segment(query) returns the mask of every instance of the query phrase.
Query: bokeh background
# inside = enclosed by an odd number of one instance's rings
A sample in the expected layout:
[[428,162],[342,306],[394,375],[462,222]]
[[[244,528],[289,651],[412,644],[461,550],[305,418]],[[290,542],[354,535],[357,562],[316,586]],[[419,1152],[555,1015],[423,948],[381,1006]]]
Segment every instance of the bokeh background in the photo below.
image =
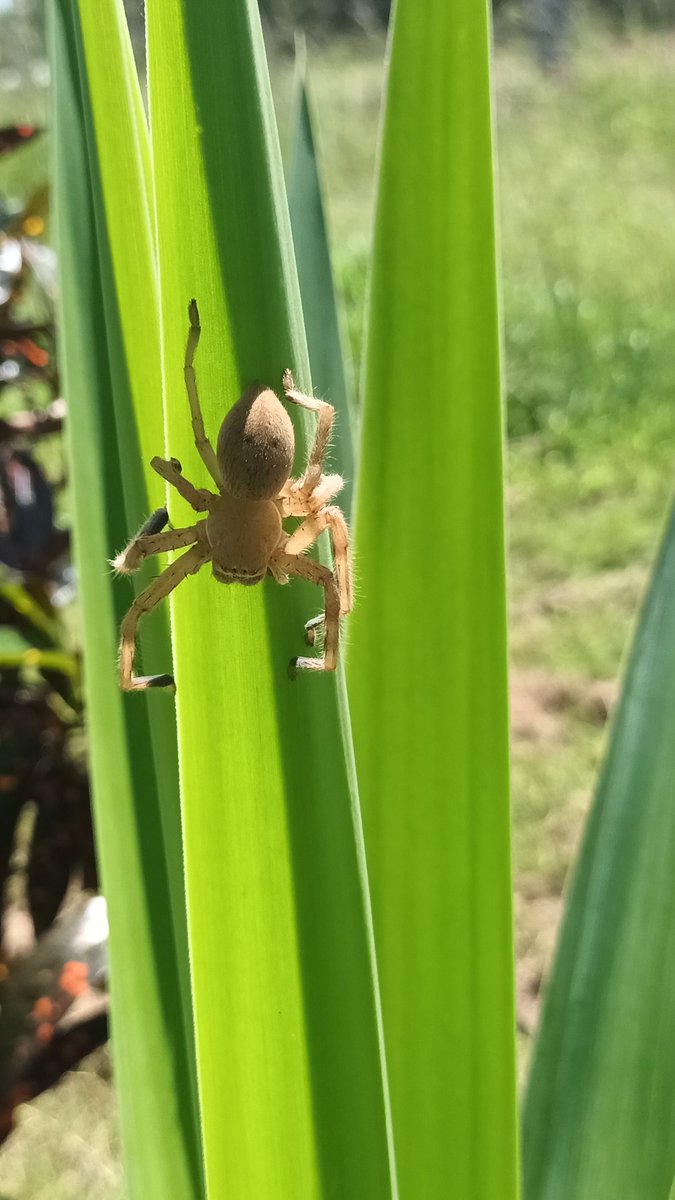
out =
[[[512,683],[513,811],[520,1064],[526,1064],[542,986],[557,930],[566,880],[583,828],[624,656],[672,491],[675,417],[675,0],[495,0],[494,84],[503,289]],[[388,5],[385,0],[261,0],[283,146],[287,145],[296,31],[306,34],[332,248],[347,338],[358,374]],[[104,1050],[22,1112],[18,1129],[0,1150],[0,1196],[6,1200],[121,1200],[123,1193],[116,1138],[114,1091]],[[31,123],[49,127],[48,83],[41,0],[0,0],[0,126]],[[0,198],[20,204],[47,177],[48,133],[0,163]],[[143,8],[133,0],[127,7],[140,61],[143,53]],[[18,408],[11,379],[0,382],[0,419]],[[47,470],[59,461],[58,430],[53,444],[40,450]],[[56,525],[68,529],[67,486],[57,502]]]

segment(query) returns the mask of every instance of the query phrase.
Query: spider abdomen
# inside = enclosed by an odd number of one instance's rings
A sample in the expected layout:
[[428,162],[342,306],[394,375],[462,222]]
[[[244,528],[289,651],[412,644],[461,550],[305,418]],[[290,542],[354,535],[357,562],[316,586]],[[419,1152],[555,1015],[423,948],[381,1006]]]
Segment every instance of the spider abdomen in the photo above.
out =
[[220,429],[217,446],[217,456],[225,490],[235,498],[258,501],[275,498],[291,474],[294,454],[294,437],[292,423],[286,410],[273,391],[254,383],[242,396],[229,412]]

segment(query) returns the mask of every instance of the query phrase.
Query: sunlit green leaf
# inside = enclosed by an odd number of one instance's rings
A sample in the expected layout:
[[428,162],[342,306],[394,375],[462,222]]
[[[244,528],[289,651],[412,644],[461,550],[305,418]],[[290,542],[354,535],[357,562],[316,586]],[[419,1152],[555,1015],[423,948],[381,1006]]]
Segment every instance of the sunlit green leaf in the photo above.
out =
[[356,421],[351,371],[347,369],[331,263],[330,252],[304,66],[304,55],[299,61],[293,126],[293,144],[289,172],[288,199],[313,383],[317,394],[336,406],[337,428],[333,441],[331,461],[333,466],[345,479],[345,487],[340,496],[340,503],[347,515],[351,512],[354,469],[353,431]]
[[359,573],[359,598],[351,620],[348,672],[372,896],[400,1190],[403,1200],[496,1197],[507,1200],[516,1196],[516,1157],[502,462],[502,419],[494,220],[487,4],[480,0],[430,0],[422,17],[416,0],[397,0],[389,66],[367,337],[363,431],[357,491],[355,555]]
[[[101,202],[101,185],[77,7],[73,0],[56,0],[49,8],[54,90],[55,215],[60,267],[60,343],[64,383],[69,406],[69,453],[74,509],[76,553],[84,627],[87,714],[98,849],[109,912],[113,1040],[127,1184],[129,1197],[169,1196],[189,1200],[199,1195],[199,1165],[182,992],[179,938],[172,926],[172,902],[176,894],[168,871],[180,872],[180,841],[165,839],[171,802],[171,765],[176,753],[169,716],[163,725],[168,769],[158,774],[158,729],[143,698],[123,699],[118,686],[116,663],[119,620],[131,597],[113,582],[107,559],[128,537],[130,513],[148,510],[133,403],[134,363],[127,346],[113,275],[115,228]],[[138,259],[136,282],[146,300],[146,350],[154,354],[148,330],[158,325],[150,256],[138,257],[149,227],[137,142],[131,139],[124,150],[117,144],[117,195],[132,193],[126,235]],[[119,20],[120,10],[107,3],[96,5],[100,53],[106,55],[108,103],[115,106],[116,119],[124,124],[127,100],[122,83],[129,69],[129,52]],[[174,769],[173,808],[175,826],[177,811]],[[159,406],[157,365],[154,405]]]
[[[172,611],[191,958],[207,1188],[210,1198],[389,1196],[390,1163],[376,993],[348,719],[341,676],[288,678],[288,661],[303,650],[303,624],[321,606],[322,596],[295,582],[283,589],[270,579],[256,588],[217,586],[208,566],[176,590]],[[178,0],[147,0],[149,83],[160,275],[167,452],[181,460],[185,476],[203,488],[210,482],[193,443],[183,377],[188,301],[198,298],[203,330],[195,364],[207,429],[214,440],[226,411],[255,378],[280,389],[282,371],[290,365],[306,387],[309,377],[288,218],[257,8],[244,0],[221,5],[184,5]],[[195,520],[187,505],[173,493],[168,500],[176,526]],[[305,438],[301,436],[296,466],[301,467]]]
[[[84,68],[87,76],[91,104],[85,109],[91,160],[99,165],[93,181],[111,373],[127,536],[136,532],[148,514],[164,502],[164,483],[149,465],[163,438],[163,419],[157,266],[155,256],[148,130],[122,0],[80,0]],[[172,704],[153,699],[148,708],[171,909],[170,927],[176,947],[177,980],[167,980],[164,986],[176,993],[184,1031],[174,1030],[177,1066],[188,1074],[191,1103],[185,1107],[191,1125],[192,1155],[197,1162],[197,1095],[188,957],[175,717]],[[168,612],[161,610],[142,632],[142,664],[147,672],[165,670],[170,651]],[[126,581],[119,580],[115,601],[129,604],[134,594]],[[136,593],[157,573],[150,563],[136,577]],[[125,699],[131,718],[138,709],[138,696]]]

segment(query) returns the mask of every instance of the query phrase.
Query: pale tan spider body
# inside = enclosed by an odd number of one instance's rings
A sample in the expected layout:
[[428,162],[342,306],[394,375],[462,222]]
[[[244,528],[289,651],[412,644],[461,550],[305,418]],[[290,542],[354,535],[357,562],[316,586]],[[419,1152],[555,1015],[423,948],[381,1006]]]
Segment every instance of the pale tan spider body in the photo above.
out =
[[267,574],[269,563],[282,538],[283,533],[280,509],[272,500],[254,500],[234,497],[224,491],[210,511],[205,523],[205,533],[211,554],[213,574],[218,581],[224,583],[237,582],[250,585],[261,581]]
[[233,407],[223,422],[218,436],[216,456],[222,481],[220,498],[210,509],[206,524],[206,535],[211,549],[214,577],[221,582],[258,583],[266,576],[270,560],[282,537],[281,511],[274,500],[289,479],[295,451],[293,426],[288,414],[274,392],[254,383]]
[[[138,677],[133,674],[137,622],[186,578],[211,561],[214,579],[222,583],[258,584],[268,575],[284,585],[294,575],[323,586],[325,597],[324,614],[306,623],[305,641],[313,646],[317,630],[324,633],[324,656],[292,659],[288,671],[293,677],[298,669],[329,671],[336,668],[340,617],[352,610],[352,590],[347,527],[340,509],[328,503],[344,485],[340,475],[323,475],[322,466],[334,415],[332,406],[296,391],[289,370],[284,375],[284,398],[318,413],[318,427],[306,469],[301,479],[290,478],[295,450],[293,427],[286,409],[273,391],[257,383],[250,386],[222,422],[215,453],[204,430],[192,362],[200,334],[198,307],[192,300],[185,364],[185,378],[197,448],[218,491],[197,488],[184,477],[178,461],[153,458],[151,466],[200,513],[207,512],[206,519],[184,529],[163,530],[169,517],[165,508],[157,511],[113,563],[122,574],[136,570],[148,555],[190,547],[137,597],[121,624],[120,683],[123,690],[143,690],[149,687],[174,687],[171,675]],[[326,528],[331,536],[335,564],[333,572],[304,554]],[[287,516],[304,518],[292,533],[285,532],[282,522]]]

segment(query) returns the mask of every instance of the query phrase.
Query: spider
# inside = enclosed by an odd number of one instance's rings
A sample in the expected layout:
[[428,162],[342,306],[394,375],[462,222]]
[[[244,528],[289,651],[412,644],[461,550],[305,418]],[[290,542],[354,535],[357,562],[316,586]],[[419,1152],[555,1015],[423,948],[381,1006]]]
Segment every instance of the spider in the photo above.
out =
[[[275,392],[257,382],[249,386],[221,424],[216,452],[205,434],[193,363],[201,332],[197,303],[193,299],[188,307],[190,324],[185,357],[184,374],[197,450],[217,488],[216,492],[196,487],[183,476],[180,462],[153,457],[150,465],[199,513],[207,513],[207,517],[186,528],[164,530],[169,518],[166,508],[156,510],[112,565],[125,575],[138,569],[147,556],[190,547],[137,596],[121,624],[119,671],[122,690],[139,691],[154,687],[175,688],[172,675],[136,676],[133,672],[138,621],[187,578],[209,561],[217,582],[255,585],[269,575],[282,585],[295,575],[324,588],[325,611],[305,625],[305,641],[312,647],[318,635],[323,635],[323,656],[291,658],[289,674],[293,679],[298,670],[331,671],[336,667],[341,617],[351,611],[353,601],[347,525],[340,509],[329,503],[344,485],[339,474],[324,475],[322,468],[334,417],[333,406],[297,391],[289,369],[283,375],[284,399],[317,413],[318,422],[314,441],[303,476],[291,478],[295,444],[291,419]],[[332,536],[334,571],[303,555],[326,528]],[[304,518],[290,534],[282,527],[284,518]]]

